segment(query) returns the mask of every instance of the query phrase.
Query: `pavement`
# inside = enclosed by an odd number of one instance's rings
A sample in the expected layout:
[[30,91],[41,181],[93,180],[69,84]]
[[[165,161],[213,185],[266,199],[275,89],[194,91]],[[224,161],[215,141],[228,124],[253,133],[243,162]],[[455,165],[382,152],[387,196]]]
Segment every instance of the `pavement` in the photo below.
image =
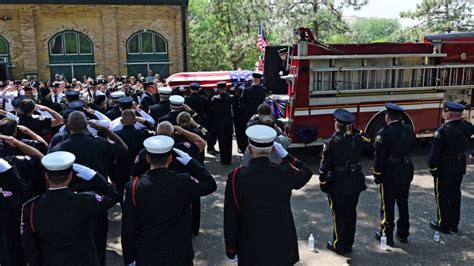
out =
[[[427,145],[420,140],[411,155],[415,165],[415,176],[411,186],[409,202],[411,230],[408,244],[402,244],[395,240],[396,247],[386,251],[379,248],[379,243],[372,237],[379,228],[379,215],[380,201],[379,188],[374,183],[369,171],[373,163],[370,157],[363,158],[362,162],[366,176],[367,190],[361,193],[359,200],[356,238],[352,253],[348,256],[340,256],[327,250],[325,246],[327,241],[332,239],[332,218],[326,195],[319,188],[318,176],[314,175],[307,185],[292,194],[292,208],[298,237],[300,261],[297,265],[382,265],[429,265],[474,265],[474,164],[469,164],[462,184],[462,200],[461,221],[458,234],[442,235],[441,244],[433,240],[434,231],[428,227],[429,222],[436,218],[436,207],[433,180],[427,169],[426,158],[428,151]],[[227,265],[223,234],[223,213],[224,191],[226,176],[242,160],[240,155],[233,155],[233,166],[220,166],[218,158],[206,154],[206,166],[214,176],[218,187],[216,192],[202,199],[201,234],[193,240],[195,254],[194,265]],[[107,265],[122,265],[120,237],[121,215],[118,204],[109,213],[109,225],[107,259]],[[315,174],[319,166],[320,147],[307,147],[289,150],[292,154],[310,165]],[[316,251],[312,252],[307,249],[307,240],[311,232],[314,236]],[[234,142],[234,154],[238,153]]]

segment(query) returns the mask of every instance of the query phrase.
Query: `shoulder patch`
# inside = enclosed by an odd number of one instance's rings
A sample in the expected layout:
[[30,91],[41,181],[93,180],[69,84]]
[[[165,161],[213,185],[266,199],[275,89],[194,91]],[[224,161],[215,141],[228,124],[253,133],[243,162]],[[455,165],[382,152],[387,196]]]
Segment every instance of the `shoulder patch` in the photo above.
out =
[[377,135],[375,139],[375,142],[382,143],[383,141],[383,139],[381,135]]

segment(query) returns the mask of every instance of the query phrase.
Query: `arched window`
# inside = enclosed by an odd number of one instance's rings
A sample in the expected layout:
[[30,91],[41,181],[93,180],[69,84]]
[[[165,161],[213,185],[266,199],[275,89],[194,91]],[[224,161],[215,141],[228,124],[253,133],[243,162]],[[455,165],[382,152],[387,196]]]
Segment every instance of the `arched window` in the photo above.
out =
[[95,76],[95,68],[93,42],[85,34],[78,32],[69,30],[67,31],[60,32],[53,36],[49,42],[49,62],[51,78],[53,79],[56,74],[63,74],[69,81],[73,78],[81,79],[84,76]]
[[0,80],[5,80],[10,79],[10,57],[9,44],[7,40],[1,36],[0,37]]
[[141,74],[145,76],[150,68],[155,73],[159,73],[163,79],[169,75],[169,59],[168,42],[162,35],[156,32],[148,30],[145,30],[132,34],[129,38],[126,43],[128,74],[133,75]]
[[81,33],[73,31],[65,31],[60,33],[59,33],[52,38],[49,45],[50,49],[50,55],[59,55],[57,56],[64,55],[90,55],[93,53],[93,49],[91,40]]
[[127,54],[167,54],[167,41],[159,34],[155,32],[151,31],[144,31],[133,34],[129,39],[127,43]]

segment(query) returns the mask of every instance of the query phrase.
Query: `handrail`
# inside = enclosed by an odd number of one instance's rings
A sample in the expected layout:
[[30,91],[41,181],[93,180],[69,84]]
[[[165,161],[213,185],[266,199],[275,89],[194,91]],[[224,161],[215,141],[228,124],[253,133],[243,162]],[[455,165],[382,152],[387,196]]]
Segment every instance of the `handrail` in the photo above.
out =
[[319,68],[312,68],[311,71],[316,72],[322,72],[324,71],[331,72],[338,71],[336,72],[343,71],[351,71],[374,70],[399,70],[404,69],[402,70],[409,69],[433,69],[456,68],[469,68],[473,67],[474,69],[474,64],[467,64],[461,65],[427,65],[405,66],[399,66],[379,67],[375,66],[365,67],[341,67]]

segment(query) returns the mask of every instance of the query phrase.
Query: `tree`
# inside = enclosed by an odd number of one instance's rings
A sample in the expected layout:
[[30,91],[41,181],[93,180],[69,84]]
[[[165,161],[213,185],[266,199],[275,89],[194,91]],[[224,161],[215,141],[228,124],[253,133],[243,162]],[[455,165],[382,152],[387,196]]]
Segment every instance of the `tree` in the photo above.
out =
[[468,31],[473,30],[474,26],[472,18],[473,14],[473,5],[466,1],[454,0],[423,0],[421,4],[418,4],[415,11],[401,12],[399,16],[406,18],[415,19],[420,21],[419,26],[423,26],[427,28],[428,32],[433,33],[447,33],[455,31]]
[[354,23],[351,28],[351,37],[352,42],[361,43],[384,42],[394,42],[398,41],[395,35],[395,33],[401,29],[401,25],[397,19],[375,18],[369,18],[364,20]]

